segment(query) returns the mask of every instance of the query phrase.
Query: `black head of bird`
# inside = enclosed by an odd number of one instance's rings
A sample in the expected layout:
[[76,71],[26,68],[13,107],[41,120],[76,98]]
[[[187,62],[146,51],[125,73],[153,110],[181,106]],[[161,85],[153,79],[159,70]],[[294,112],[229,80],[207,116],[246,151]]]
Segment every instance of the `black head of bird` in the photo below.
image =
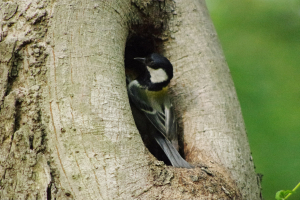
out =
[[146,86],[151,90],[155,90],[160,89],[168,85],[170,81],[173,77],[173,67],[169,60],[163,56],[156,53],[153,53],[149,55],[149,56],[141,58],[141,57],[134,58],[134,59],[139,61],[144,64],[146,68],[145,73],[142,74],[138,79],[139,83],[144,86]]

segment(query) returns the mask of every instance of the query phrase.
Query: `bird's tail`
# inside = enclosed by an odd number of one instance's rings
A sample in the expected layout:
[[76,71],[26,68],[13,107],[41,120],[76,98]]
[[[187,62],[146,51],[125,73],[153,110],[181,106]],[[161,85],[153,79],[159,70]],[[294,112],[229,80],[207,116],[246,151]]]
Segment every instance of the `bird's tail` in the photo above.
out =
[[164,152],[168,158],[172,165],[172,166],[176,167],[187,168],[194,168],[188,162],[183,159],[179,153],[172,144],[169,140],[164,137],[158,132],[156,132],[155,134],[154,132],[154,137],[157,142]]

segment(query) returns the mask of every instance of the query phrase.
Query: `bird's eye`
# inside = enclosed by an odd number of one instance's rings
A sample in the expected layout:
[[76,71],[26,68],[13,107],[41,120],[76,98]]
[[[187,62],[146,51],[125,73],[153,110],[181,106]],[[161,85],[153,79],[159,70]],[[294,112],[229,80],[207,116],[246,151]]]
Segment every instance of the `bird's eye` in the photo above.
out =
[[152,64],[153,66],[154,62],[152,59],[148,59],[147,62],[147,64],[151,66]]

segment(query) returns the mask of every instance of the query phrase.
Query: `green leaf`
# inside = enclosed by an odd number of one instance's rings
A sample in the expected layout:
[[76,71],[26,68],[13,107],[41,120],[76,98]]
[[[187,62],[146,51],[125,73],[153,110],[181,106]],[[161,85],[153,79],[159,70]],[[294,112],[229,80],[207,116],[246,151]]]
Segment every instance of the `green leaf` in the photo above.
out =
[[287,195],[291,193],[291,194],[294,193],[292,190],[281,190],[277,192],[275,196],[275,199],[278,200],[284,200]]

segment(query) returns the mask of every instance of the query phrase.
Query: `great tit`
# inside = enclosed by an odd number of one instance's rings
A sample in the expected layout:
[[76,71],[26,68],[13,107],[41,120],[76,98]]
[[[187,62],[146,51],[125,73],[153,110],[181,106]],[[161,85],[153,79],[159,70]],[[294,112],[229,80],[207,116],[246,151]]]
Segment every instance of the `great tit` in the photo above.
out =
[[152,134],[151,135],[159,145],[166,155],[170,162],[174,167],[191,168],[193,167],[182,158],[178,151],[178,144],[177,125],[172,104],[171,103],[168,93],[168,85],[173,77],[173,67],[168,59],[156,53],[153,53],[148,56],[143,58],[139,57],[133,59],[140,61],[145,69],[140,71],[142,72],[135,80],[128,80],[128,90],[129,98],[138,109],[143,112],[143,113],[153,125],[157,131],[152,131],[148,130],[148,134]]

